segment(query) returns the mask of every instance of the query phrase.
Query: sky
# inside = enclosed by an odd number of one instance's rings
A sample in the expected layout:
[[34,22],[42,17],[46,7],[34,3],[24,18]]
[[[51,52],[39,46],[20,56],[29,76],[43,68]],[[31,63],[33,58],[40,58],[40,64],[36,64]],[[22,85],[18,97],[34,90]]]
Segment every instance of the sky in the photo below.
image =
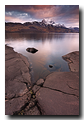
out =
[[63,24],[67,27],[79,27],[79,5],[5,5],[5,22],[17,22],[21,23],[28,22],[37,21],[41,22],[43,19],[55,21],[53,22]]

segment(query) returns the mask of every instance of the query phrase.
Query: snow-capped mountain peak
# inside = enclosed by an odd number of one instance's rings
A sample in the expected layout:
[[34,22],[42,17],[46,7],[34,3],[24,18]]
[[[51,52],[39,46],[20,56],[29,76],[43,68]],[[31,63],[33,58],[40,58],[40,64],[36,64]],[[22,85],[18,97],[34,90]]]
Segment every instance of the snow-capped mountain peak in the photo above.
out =
[[65,25],[64,24],[56,23],[52,20],[48,19],[43,19],[42,22],[43,24],[48,25],[52,25],[58,27],[65,27]]
[[51,24],[54,25],[56,23],[53,21],[48,19],[44,19],[43,18],[42,23],[49,25],[47,24]]

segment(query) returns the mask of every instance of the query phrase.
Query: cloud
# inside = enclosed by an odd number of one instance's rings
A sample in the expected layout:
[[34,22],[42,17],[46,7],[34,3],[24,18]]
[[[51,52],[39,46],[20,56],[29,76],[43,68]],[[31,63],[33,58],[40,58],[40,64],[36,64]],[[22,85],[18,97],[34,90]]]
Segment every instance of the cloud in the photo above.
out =
[[58,23],[65,23],[69,24],[74,23],[79,23],[79,6],[77,5],[6,5],[5,8],[5,14],[8,18],[8,15],[10,18],[10,16],[14,18],[15,16],[15,19],[22,19],[22,21],[34,20],[38,20],[38,21],[43,19],[44,18],[51,19]]
[[[5,7],[5,11],[8,12],[14,12],[12,11],[23,13],[25,12],[26,13],[32,14],[37,16],[37,14],[39,14],[38,18],[39,16],[40,18],[43,14],[43,18],[46,14],[49,18],[50,16],[54,17],[55,16],[60,16],[58,15],[65,16],[71,16],[75,14],[78,14],[79,12],[79,6],[77,5],[6,5]],[[41,13],[42,11],[42,15],[40,14],[39,13]],[[46,12],[48,12],[48,16],[47,13]],[[52,15],[51,14],[52,12]]]
[[32,18],[32,16],[37,18],[41,18],[41,19],[45,17],[53,17],[54,15],[53,14],[53,10],[54,6],[52,5],[6,5],[5,7],[5,11],[8,12],[15,12],[19,13],[17,12],[21,13],[25,13],[23,12],[28,13]]
[[22,24],[23,21],[21,19],[9,16],[6,16],[5,19],[6,22],[10,22],[8,21],[15,22],[21,22]]
[[22,11],[26,12],[32,10],[30,9],[39,10],[41,9],[41,10],[45,9],[49,9],[53,6],[51,5],[5,5],[5,10],[8,11],[17,11],[21,12],[19,11],[23,12]]

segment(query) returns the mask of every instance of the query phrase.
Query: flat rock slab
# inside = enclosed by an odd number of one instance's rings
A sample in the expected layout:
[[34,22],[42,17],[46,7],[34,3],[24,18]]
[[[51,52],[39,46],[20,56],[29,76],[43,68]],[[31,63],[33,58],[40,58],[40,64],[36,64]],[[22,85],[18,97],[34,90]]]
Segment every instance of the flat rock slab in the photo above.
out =
[[[6,114],[11,115],[22,108],[26,103],[27,102],[26,99],[28,98],[24,99],[23,96],[29,91],[28,88],[28,84],[30,87],[31,83],[31,77],[29,71],[29,63],[27,59],[27,58],[22,55],[18,53],[14,52],[13,48],[6,46],[5,47],[5,97],[6,101],[5,106],[6,106],[5,108]],[[20,101],[21,99],[21,103]]]
[[36,97],[38,101],[38,103],[41,109],[42,114],[45,115],[79,115],[79,73],[77,72],[56,72],[52,73],[46,77],[43,87],[40,88],[38,92],[37,90]]
[[42,114],[45,115],[79,115],[79,101],[77,97],[72,95],[64,94],[64,93],[53,90],[46,88],[41,88],[37,93],[36,98],[37,96],[39,106],[40,106]]
[[50,88],[54,90],[58,90],[66,93],[73,94],[79,97],[79,73],[77,72],[73,73],[75,72],[53,72],[53,73],[47,76],[45,82],[43,86],[44,87]]

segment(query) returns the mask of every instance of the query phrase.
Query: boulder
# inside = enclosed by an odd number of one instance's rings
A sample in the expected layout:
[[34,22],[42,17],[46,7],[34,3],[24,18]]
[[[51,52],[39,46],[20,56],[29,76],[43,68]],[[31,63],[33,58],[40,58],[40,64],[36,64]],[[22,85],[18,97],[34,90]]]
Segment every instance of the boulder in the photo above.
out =
[[36,82],[36,85],[41,86],[43,85],[44,81],[42,78],[40,79]]
[[28,48],[25,50],[32,53],[36,53],[38,50],[34,48]]

